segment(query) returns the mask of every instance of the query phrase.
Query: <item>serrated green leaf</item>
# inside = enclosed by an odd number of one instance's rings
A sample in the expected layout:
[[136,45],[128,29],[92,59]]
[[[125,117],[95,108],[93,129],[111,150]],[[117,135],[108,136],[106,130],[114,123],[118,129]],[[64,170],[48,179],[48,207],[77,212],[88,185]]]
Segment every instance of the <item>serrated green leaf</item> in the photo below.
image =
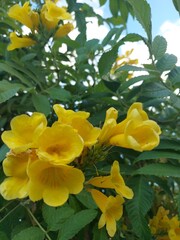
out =
[[167,42],[165,38],[161,36],[160,37],[159,35],[155,37],[152,43],[152,52],[156,60],[158,60],[165,54],[167,47]]
[[57,240],[68,240],[72,238],[82,229],[88,224],[94,220],[97,215],[97,211],[92,209],[90,210],[83,210],[77,213],[70,218],[61,225],[61,229],[59,232],[59,234]]
[[162,177],[170,177],[168,176],[175,177],[180,177],[180,174],[179,167],[173,165],[162,163],[154,163],[145,166],[135,171],[134,174],[152,175]]
[[33,95],[32,96],[32,101],[34,106],[36,110],[37,111],[45,114],[46,117],[50,112],[51,110],[49,101],[47,97],[47,96],[40,94],[35,94]]
[[60,229],[62,223],[64,222],[70,217],[74,214],[74,210],[70,207],[68,206],[64,206],[56,208],[48,206],[44,204],[42,208],[42,214],[44,219],[48,226],[49,227],[47,227],[49,231],[56,231]]
[[98,66],[100,75],[104,75],[108,73],[112,67],[112,66],[115,61],[117,57],[118,50],[118,46],[116,45],[109,51],[104,53],[101,57],[98,63]]
[[136,163],[140,161],[149,160],[154,160],[160,158],[166,158],[180,160],[180,154],[173,151],[165,151],[155,150],[153,151],[147,151],[142,153],[135,159],[134,163]]
[[145,217],[146,214],[150,208],[152,204],[153,200],[153,192],[147,180],[142,176],[140,177],[136,177],[132,179],[130,185],[133,190],[134,194],[134,195],[133,199],[128,201],[125,206],[128,214],[129,220],[131,221],[132,227],[137,236],[142,240],[147,240],[151,239],[151,235],[146,218]]
[[1,81],[0,82],[0,103],[4,102],[8,100],[12,97],[22,88],[24,88],[24,86],[20,84],[12,83],[8,81],[4,80],[3,80]]
[[144,41],[145,40],[141,35],[134,33],[130,33],[128,34],[124,37],[120,40],[122,41],[125,42],[135,42],[143,40]]
[[55,87],[54,87],[46,90],[46,91],[50,96],[53,100],[54,99],[62,101],[69,101],[71,98],[71,93],[68,91],[64,89],[59,86]]
[[150,83],[144,84],[142,88],[141,89],[141,96],[143,96],[151,98],[162,98],[168,96],[171,92],[170,90],[160,83],[156,82],[154,82]]
[[157,69],[161,72],[173,69],[174,68],[176,63],[177,63],[177,57],[175,55],[166,53],[167,54],[163,54],[165,55],[157,61],[156,65]]
[[37,227],[29,227],[31,228],[27,228],[23,230],[19,233],[15,235],[12,239],[13,240],[44,240],[45,234]]
[[96,209],[97,207],[93,199],[92,198],[91,194],[85,190],[81,191],[80,193],[76,195],[76,197],[83,205],[89,209]]
[[180,67],[178,66],[177,66],[173,68],[170,72],[168,76],[168,79],[171,81],[172,85],[178,88],[179,87],[180,89]]
[[139,1],[133,0],[127,0],[130,4],[132,7],[134,11],[135,16],[146,32],[148,37],[151,43],[152,36],[152,32],[151,14],[151,10],[150,5],[146,2],[148,1],[142,0],[137,0]]

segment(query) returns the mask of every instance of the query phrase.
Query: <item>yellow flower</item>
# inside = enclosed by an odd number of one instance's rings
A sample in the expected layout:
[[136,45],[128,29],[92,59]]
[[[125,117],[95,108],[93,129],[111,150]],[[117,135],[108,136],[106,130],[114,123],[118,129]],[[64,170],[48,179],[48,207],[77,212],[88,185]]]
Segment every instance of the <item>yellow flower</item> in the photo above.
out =
[[160,128],[156,122],[151,120],[149,120],[148,116],[144,110],[142,108],[142,104],[137,102],[133,104],[132,104],[129,110],[128,111],[126,119],[118,124],[117,125],[114,129],[113,132],[113,136],[110,140],[110,144],[113,145],[128,148],[135,149],[133,150],[140,151],[151,150],[156,147],[159,143],[159,136],[161,132]]
[[32,163],[33,160],[35,160],[30,158],[30,153],[26,152],[18,154],[17,155],[11,152],[7,155],[7,156],[5,160],[3,162],[3,170],[7,178],[1,183],[0,188],[0,193],[6,200],[10,200],[18,198],[24,198],[28,196],[28,185],[29,179],[27,175],[27,167],[30,162],[30,159]]
[[106,117],[100,134],[98,140],[101,144],[106,143],[106,145],[109,141],[110,137],[112,137],[114,127],[118,124],[116,122],[118,115],[118,111],[114,108],[113,107],[109,108],[106,112]]
[[73,24],[69,23],[63,25],[61,25],[56,32],[54,36],[56,38],[64,37],[65,36],[74,29]]
[[173,229],[170,229],[168,232],[169,240],[180,240],[180,227],[177,228]]
[[56,207],[62,205],[68,200],[69,194],[77,194],[83,189],[84,175],[81,170],[72,167],[67,165],[54,165],[47,161],[38,160],[32,163],[28,169],[28,174],[30,179],[29,184],[29,198],[33,201],[37,201],[43,199],[46,204],[50,206]]
[[58,118],[58,122],[61,123],[71,125],[72,121],[74,118],[78,118],[87,119],[89,117],[90,113],[83,111],[78,111],[76,112],[72,110],[67,110],[62,107],[58,104],[55,104],[53,107],[54,110]]
[[48,30],[55,29],[53,28],[57,27],[59,21],[62,20],[67,20],[71,19],[71,14],[66,11],[68,10],[64,7],[59,7],[53,2],[49,0],[46,0],[46,2],[43,6],[40,14],[42,23]]
[[100,128],[93,127],[93,126],[88,120],[81,118],[73,118],[72,121],[71,126],[75,129],[76,129],[78,133],[82,138],[84,141],[84,146],[90,147],[90,146],[94,145],[97,141],[97,139],[100,133]]
[[37,42],[32,39],[28,37],[18,37],[15,32],[11,32],[13,33],[10,33],[10,37],[11,43],[8,45],[7,50],[10,51],[18,48],[22,48],[32,46],[36,44],[36,43]]
[[37,29],[39,24],[39,17],[38,13],[35,12],[31,10],[30,5],[29,7],[29,2],[25,2],[23,6],[21,7],[20,5],[16,4],[11,7],[8,12],[9,17],[10,17],[18,21],[26,26],[32,30]]
[[89,180],[88,183],[94,186],[102,188],[106,188],[115,189],[116,192],[122,196],[127,198],[128,199],[132,199],[133,197],[133,192],[130,188],[126,186],[124,180],[121,175],[120,173],[120,169],[118,161],[114,161],[112,166],[111,169],[110,176],[107,176],[95,177]]
[[45,129],[47,124],[47,122],[46,118],[43,114],[39,113],[33,113],[32,116],[27,116],[29,115],[24,114],[17,116],[12,119],[10,124],[12,130],[4,131],[2,134],[2,139],[5,144],[16,153],[24,152],[25,151],[30,148],[36,148],[37,146],[37,141],[39,137]]
[[99,229],[106,225],[106,228],[108,233],[110,237],[113,237],[115,235],[116,231],[116,221],[118,221],[121,217],[123,213],[123,207],[124,199],[119,195],[115,196],[117,197],[110,196],[108,197],[98,190],[92,189],[90,191],[95,202],[100,209],[102,213],[98,223],[98,227]]
[[40,159],[47,161],[53,162],[55,164],[67,164],[73,161],[74,159],[80,155],[83,149],[84,145],[84,143],[82,139],[74,129],[70,126],[62,124],[56,123],[51,127],[47,127],[46,129],[39,138],[38,144],[38,148],[37,153]]

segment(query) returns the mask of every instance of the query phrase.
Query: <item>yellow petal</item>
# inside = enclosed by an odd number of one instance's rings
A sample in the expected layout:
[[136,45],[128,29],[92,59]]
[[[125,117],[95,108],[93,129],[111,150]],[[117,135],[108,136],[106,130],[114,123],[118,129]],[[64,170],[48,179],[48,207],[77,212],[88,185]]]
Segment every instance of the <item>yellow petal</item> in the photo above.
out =
[[106,223],[105,215],[106,214],[102,213],[99,220],[98,225],[98,229],[99,229],[103,227],[104,227],[104,226]]
[[87,183],[97,187],[104,188],[112,188],[113,190],[114,186],[114,185],[111,180],[111,176],[102,176],[98,177],[95,177],[89,180]]
[[105,206],[107,202],[108,198],[108,197],[101,192],[97,190],[93,189],[88,190],[90,191],[93,198],[95,202],[101,211],[104,212],[105,210]]
[[8,177],[1,183],[0,188],[0,193],[3,197],[3,198],[7,200],[11,200],[13,199],[20,198],[18,199],[24,198],[28,196],[28,178],[22,178],[12,177]]
[[68,23],[66,24],[65,24],[59,27],[59,28],[56,32],[54,36],[56,38],[60,38],[65,36],[74,29],[74,28],[73,24],[69,23]]
[[39,143],[39,148],[37,153],[40,159],[53,162],[55,164],[66,164],[72,162],[77,157],[80,155],[83,149],[84,145],[84,143],[82,139],[77,132],[75,132],[73,128],[71,126],[60,124],[56,124],[51,127],[46,128],[46,129],[39,138],[38,145]]
[[106,228],[108,233],[110,237],[113,237],[115,235],[116,231],[116,222],[114,218],[110,216],[108,216],[106,220]]

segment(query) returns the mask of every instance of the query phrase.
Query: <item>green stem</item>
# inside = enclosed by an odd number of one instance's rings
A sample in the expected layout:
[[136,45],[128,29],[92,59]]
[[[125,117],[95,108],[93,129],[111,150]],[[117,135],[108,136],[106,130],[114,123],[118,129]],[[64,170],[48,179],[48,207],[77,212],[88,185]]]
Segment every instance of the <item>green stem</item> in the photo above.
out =
[[52,240],[46,231],[41,225],[33,214],[30,210],[30,209],[23,205],[26,209],[29,214],[37,225],[45,235],[47,239],[48,240]]
[[8,212],[8,214],[3,217],[0,221],[0,223],[4,221],[8,216],[20,206],[20,204],[18,204],[18,205],[13,208],[13,209]]

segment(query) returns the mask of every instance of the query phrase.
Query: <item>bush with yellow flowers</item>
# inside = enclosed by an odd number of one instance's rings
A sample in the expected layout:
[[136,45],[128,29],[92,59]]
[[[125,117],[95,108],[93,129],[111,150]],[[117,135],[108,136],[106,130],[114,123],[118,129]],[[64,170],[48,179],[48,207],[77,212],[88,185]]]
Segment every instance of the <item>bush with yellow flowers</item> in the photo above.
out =
[[[0,126],[1,130],[0,155],[0,240],[160,240],[180,240],[180,198],[179,189],[180,179],[179,111],[180,107],[179,92],[180,74],[176,56],[166,52],[167,42],[163,36],[152,37],[151,7],[146,0],[124,0],[120,2],[116,0],[97,1],[100,8],[109,6],[110,16],[102,16],[86,1],[69,0],[63,1],[54,0],[20,1],[8,0],[0,5],[0,22],[2,27],[0,31]],[[148,64],[139,63],[138,58],[131,58],[133,48],[123,54],[120,47],[128,42],[139,42],[144,42],[149,53]],[[145,36],[135,33],[127,33],[127,20],[130,15],[137,19],[145,31]],[[98,24],[97,38],[88,37],[89,25],[93,30],[96,20]],[[109,28],[107,36],[101,37],[101,26]],[[179,5],[173,0],[174,7],[179,11]]]

